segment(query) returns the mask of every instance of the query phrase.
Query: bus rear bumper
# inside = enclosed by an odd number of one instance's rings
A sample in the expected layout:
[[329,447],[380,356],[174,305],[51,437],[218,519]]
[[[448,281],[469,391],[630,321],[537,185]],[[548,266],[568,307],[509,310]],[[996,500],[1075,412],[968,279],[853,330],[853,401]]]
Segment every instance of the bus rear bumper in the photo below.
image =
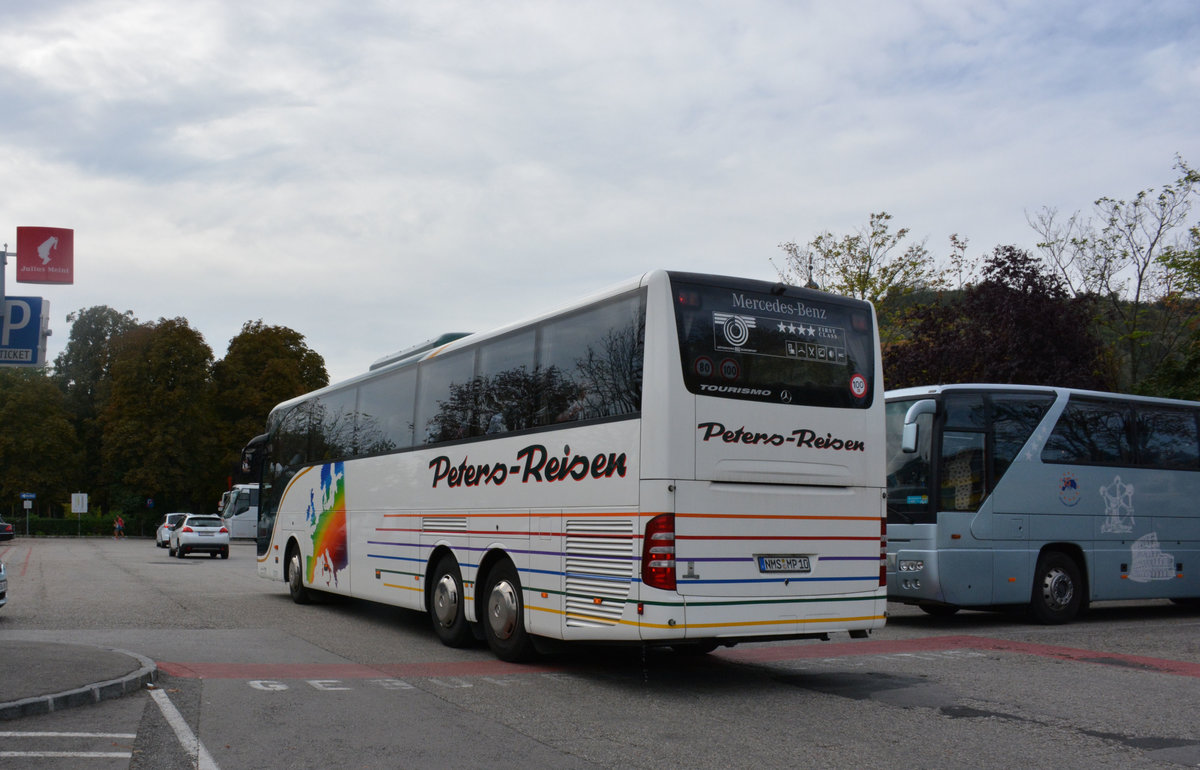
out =
[[[881,588],[875,593],[801,599],[793,601],[767,601],[757,600],[731,601],[729,597],[688,597],[683,601],[658,604],[643,603],[640,613],[632,620],[638,627],[642,643],[668,643],[708,641],[723,644],[753,641],[759,642],[803,638],[827,638],[831,634],[848,632],[857,639],[883,627],[886,621],[886,596]],[[772,611],[763,611],[773,605]]]

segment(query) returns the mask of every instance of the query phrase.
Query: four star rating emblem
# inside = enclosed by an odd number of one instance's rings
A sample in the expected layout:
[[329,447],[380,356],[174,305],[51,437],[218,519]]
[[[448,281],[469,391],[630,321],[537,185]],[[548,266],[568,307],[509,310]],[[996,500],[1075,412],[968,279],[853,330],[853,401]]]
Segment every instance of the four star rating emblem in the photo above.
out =
[[778,331],[781,333],[787,333],[795,335],[804,335],[812,337],[816,337],[816,329],[811,325],[805,327],[804,324],[797,325],[790,323],[781,321],[778,325]]

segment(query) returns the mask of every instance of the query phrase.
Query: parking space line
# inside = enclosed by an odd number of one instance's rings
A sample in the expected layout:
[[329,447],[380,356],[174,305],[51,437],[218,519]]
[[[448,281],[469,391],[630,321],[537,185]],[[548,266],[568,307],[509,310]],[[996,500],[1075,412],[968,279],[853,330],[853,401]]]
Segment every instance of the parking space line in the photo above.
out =
[[22,731],[0,731],[0,738],[22,738],[41,737],[64,738],[99,738],[136,739],[136,733],[104,733],[82,732],[44,732]]
[[0,758],[117,758],[132,759],[132,751],[120,752],[87,752],[57,751],[0,751]]
[[[0,758],[30,758],[113,759],[132,759],[132,750],[115,751],[63,750],[36,749],[26,750],[9,750],[0,751]],[[89,739],[110,741],[115,739],[134,740],[137,734],[124,733],[37,731],[0,731],[0,739],[37,739],[37,744],[44,745],[53,740],[72,739]]]
[[164,691],[156,688],[149,691],[189,757],[195,764],[197,770],[219,770],[218,766],[200,740],[191,730],[184,719]]

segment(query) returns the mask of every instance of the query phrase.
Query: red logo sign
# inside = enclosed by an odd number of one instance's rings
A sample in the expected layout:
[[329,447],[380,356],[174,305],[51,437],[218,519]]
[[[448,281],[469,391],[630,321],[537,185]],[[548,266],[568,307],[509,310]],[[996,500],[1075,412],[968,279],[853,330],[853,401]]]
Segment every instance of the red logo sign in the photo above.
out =
[[17,282],[52,284],[73,284],[73,229],[38,227],[17,227],[17,269],[16,278]]

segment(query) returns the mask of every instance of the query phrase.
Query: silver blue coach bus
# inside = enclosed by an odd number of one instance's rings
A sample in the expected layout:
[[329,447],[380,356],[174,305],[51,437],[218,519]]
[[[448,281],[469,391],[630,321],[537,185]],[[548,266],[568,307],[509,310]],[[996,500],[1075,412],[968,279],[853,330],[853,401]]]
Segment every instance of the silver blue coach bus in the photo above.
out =
[[1035,619],[1044,623],[1066,623],[1093,601],[1162,598],[1195,602],[1200,595],[1200,403],[1048,387],[968,384],[891,390],[886,395],[888,498],[888,600],[915,605],[933,615],[951,614],[959,609],[1027,605]]

